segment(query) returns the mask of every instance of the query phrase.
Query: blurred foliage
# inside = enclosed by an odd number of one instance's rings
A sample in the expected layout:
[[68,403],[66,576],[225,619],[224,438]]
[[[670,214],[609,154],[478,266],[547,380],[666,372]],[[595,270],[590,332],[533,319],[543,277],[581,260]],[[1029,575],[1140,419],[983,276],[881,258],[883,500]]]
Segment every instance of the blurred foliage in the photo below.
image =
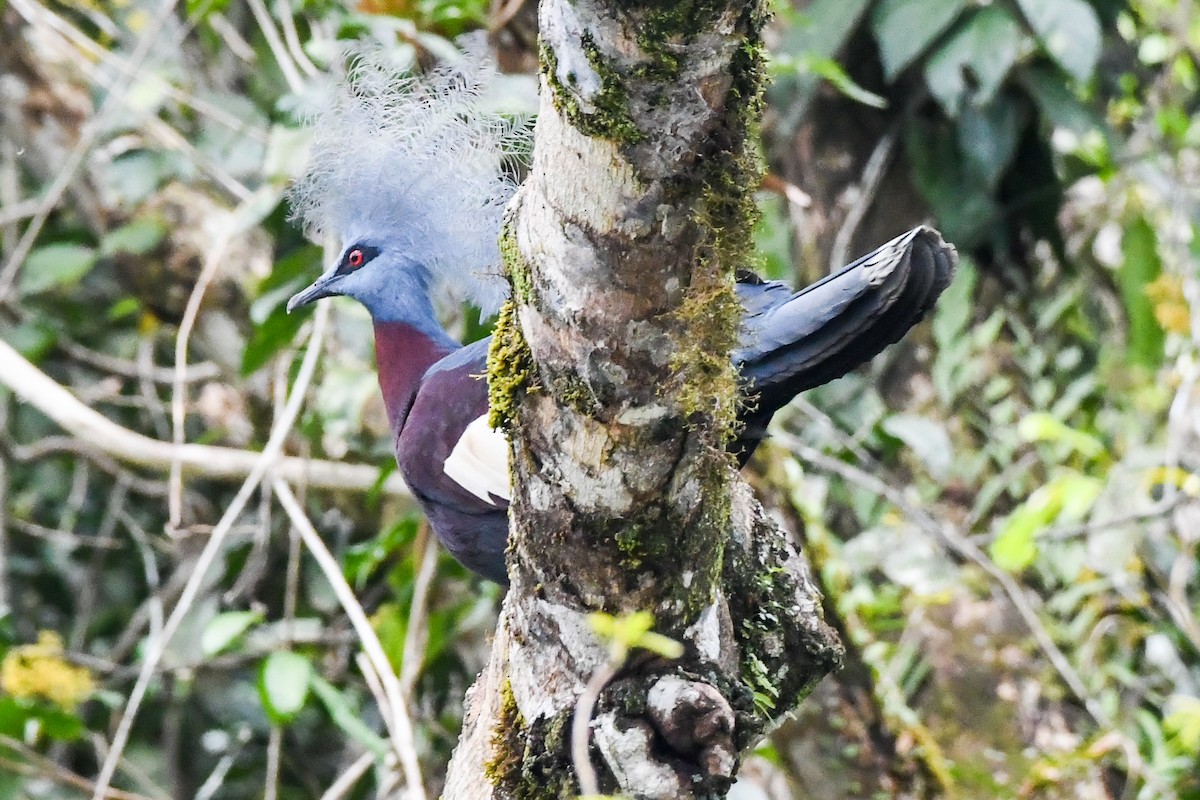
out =
[[[750,761],[765,796],[1200,797],[1200,591],[1196,571],[1200,524],[1200,238],[1200,109],[1196,109],[1200,19],[1186,0],[877,0],[813,0],[775,9],[770,164],[804,148],[789,137],[830,96],[885,116],[902,175],[964,258],[929,327],[863,371],[806,395],[779,429],[848,470],[829,470],[773,444],[754,463],[765,495],[800,526],[853,661],[836,685],[848,692],[861,666],[879,730],[857,731],[848,707],[816,697]],[[234,237],[200,304],[188,356],[200,377],[185,390],[185,440],[260,450],[308,332],[311,314],[286,315],[285,300],[320,271],[325,255],[288,224],[281,192],[305,158],[304,116],[330,90],[326,73],[345,41],[367,39],[413,67],[432,65],[463,31],[489,27],[503,64],[533,64],[533,6],[466,0],[262,3],[197,0],[166,16],[142,0],[10,1],[0,9],[0,288],[0,336],[114,422],[169,441],[176,334],[218,234]],[[173,520],[163,477],[116,464],[85,442],[70,442],[41,414],[0,394],[0,799],[81,796],[67,776],[94,776],[148,647],[234,489],[218,481],[189,477]],[[118,771],[117,786],[150,797],[317,797],[364,752],[374,765],[349,796],[385,795],[397,780],[375,698],[353,658],[359,647],[342,610],[268,498],[243,515],[206,587],[169,647]],[[460,724],[463,694],[482,665],[501,590],[473,578],[444,554],[426,561],[427,534],[410,510],[367,486],[363,493],[308,491],[306,506],[368,612],[390,660],[411,684],[417,743],[431,793],[436,792]],[[358,306],[339,302],[318,378],[288,449],[295,454],[394,468],[374,375],[370,323]],[[758,237],[767,273],[792,277],[809,256],[797,235],[811,213],[764,192]],[[6,268],[38,203],[81,140],[87,157],[19,268]],[[534,77],[515,73],[498,82],[490,102],[515,114],[533,111]],[[486,333],[469,310],[445,309],[448,325],[472,339]],[[867,200],[897,217],[912,210],[884,192]],[[1041,640],[1014,609],[1013,590],[1033,610]],[[154,40],[144,63],[132,64],[142,36]]]

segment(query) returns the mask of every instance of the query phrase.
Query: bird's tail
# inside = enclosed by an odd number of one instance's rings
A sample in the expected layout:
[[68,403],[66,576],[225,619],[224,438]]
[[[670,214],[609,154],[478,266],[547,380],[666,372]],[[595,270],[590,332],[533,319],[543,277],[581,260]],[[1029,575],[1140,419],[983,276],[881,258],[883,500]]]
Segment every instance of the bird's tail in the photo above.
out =
[[793,294],[784,284],[764,281],[748,273],[739,276],[737,290],[746,311],[740,347],[734,353],[747,396],[754,399],[742,436],[745,451],[751,450],[762,437],[772,415],[799,393],[835,379],[866,362],[900,338],[928,312],[952,278],[957,259],[956,250],[931,228],[920,226],[896,238],[821,281]]

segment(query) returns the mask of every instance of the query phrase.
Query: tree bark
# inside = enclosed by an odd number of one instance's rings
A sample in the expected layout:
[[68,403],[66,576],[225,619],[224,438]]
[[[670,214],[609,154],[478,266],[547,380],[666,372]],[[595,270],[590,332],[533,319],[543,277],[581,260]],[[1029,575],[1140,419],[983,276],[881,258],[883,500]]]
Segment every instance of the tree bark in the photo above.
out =
[[588,758],[598,773],[600,790],[642,798],[721,797],[733,782],[740,754],[840,662],[840,644],[821,618],[820,597],[795,546],[767,519],[725,450],[738,412],[737,377],[728,355],[738,336],[740,309],[733,292],[733,271],[752,262],[750,238],[759,168],[751,136],[760,114],[763,4],[713,0],[644,4],[612,0],[544,0],[540,8],[542,85],[533,168],[513,207],[501,244],[514,295],[498,322],[489,372],[494,420],[510,432],[514,485],[510,579],[489,665],[469,695],[467,720],[447,779],[446,798],[570,797],[580,791],[569,734],[578,699],[595,674],[612,667],[609,645],[593,632],[590,615],[652,611],[656,630],[685,644],[684,656],[673,661],[639,651],[617,666],[591,713]]

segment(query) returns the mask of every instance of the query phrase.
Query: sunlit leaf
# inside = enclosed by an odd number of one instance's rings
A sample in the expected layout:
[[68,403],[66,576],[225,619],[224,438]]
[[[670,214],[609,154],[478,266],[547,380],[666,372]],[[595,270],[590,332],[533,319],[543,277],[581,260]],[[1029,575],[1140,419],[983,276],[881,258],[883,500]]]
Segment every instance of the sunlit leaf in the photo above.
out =
[[1170,699],[1171,712],[1163,721],[1163,728],[1172,735],[1185,751],[1193,755],[1200,754],[1200,698],[1178,695]]
[[997,565],[1011,571],[1020,571],[1029,566],[1037,556],[1036,536],[1054,522],[1071,523],[1081,519],[1091,510],[1103,487],[1103,481],[1074,472],[1065,472],[1034,491],[1002,524],[996,538],[991,545],[990,552]]
[[855,82],[836,60],[829,58],[809,58],[799,60],[800,69],[815,74],[827,81],[836,89],[850,99],[873,108],[886,108],[888,104],[885,98],[865,89]]
[[1089,458],[1094,458],[1104,452],[1105,448],[1100,440],[1084,432],[1076,430],[1046,412],[1032,412],[1024,417],[1018,425],[1018,432],[1024,441],[1030,442],[1039,441],[1061,443]]
[[284,724],[291,721],[303,707],[308,695],[312,666],[310,661],[302,655],[290,651],[282,650],[271,653],[261,664],[259,675],[259,689],[264,709],[275,724]]
[[231,611],[218,614],[206,625],[201,636],[201,649],[205,656],[215,655],[229,648],[253,626],[262,620],[262,613],[255,611]]

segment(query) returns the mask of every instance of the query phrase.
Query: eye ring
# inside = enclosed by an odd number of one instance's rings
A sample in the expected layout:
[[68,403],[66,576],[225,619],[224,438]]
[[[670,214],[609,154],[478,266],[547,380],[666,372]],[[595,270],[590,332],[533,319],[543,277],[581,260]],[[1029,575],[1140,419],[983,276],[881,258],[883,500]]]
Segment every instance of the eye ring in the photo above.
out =
[[361,248],[355,248],[348,253],[346,257],[346,263],[350,268],[355,269],[362,266],[365,262],[365,256]]

